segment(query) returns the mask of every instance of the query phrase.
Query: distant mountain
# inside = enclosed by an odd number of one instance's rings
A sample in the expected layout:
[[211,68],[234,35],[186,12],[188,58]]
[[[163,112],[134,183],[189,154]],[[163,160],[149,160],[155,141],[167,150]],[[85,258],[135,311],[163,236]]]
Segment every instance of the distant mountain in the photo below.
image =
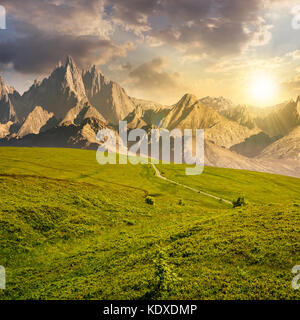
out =
[[186,94],[182,98],[170,111],[163,121],[162,126],[171,130],[176,128],[185,129],[193,129],[200,128],[205,129],[205,135],[207,139],[219,146],[229,148],[234,145],[243,141],[252,135],[256,134],[261,130],[255,129],[252,130],[233,121],[228,120],[212,108],[207,105],[205,105],[194,96],[190,94]]
[[14,107],[12,102],[10,96],[14,91],[15,90],[6,86],[2,77],[0,75],[0,123],[5,124],[10,121],[15,122],[17,119]]
[[87,70],[80,70],[72,58],[68,56],[64,65],[59,63],[49,77],[41,81],[35,81],[28,91],[21,95],[14,89],[6,85],[0,76],[0,146],[28,146],[81,148],[96,149],[99,143],[96,139],[97,132],[102,128],[109,127],[117,131],[119,120],[126,120],[129,129],[144,128],[149,135],[152,128],[172,129],[205,129],[205,165],[279,173],[289,175],[300,176],[300,128],[300,98],[270,108],[262,109],[244,105],[236,105],[231,101],[222,97],[206,97],[199,100],[195,95],[185,94],[178,102],[171,106],[167,106],[154,102],[130,97],[120,85],[108,79],[94,66]]
[[117,125],[119,121],[123,119],[131,112],[136,108],[131,98],[126,94],[125,90],[121,87],[115,82],[109,80],[94,66],[89,70],[85,70],[82,75],[87,97],[92,106],[96,108],[104,117],[108,122]]
[[220,113],[226,111],[230,110],[236,107],[236,105],[230,100],[223,97],[212,97],[208,96],[201,99],[200,98],[200,102],[212,108],[218,112]]
[[260,158],[279,159],[286,159],[299,160],[300,162],[300,124],[285,136],[271,144],[266,148],[265,148],[259,156]]
[[54,113],[50,113],[45,110],[42,107],[38,106],[33,109],[33,110],[28,116],[23,124],[17,134],[17,136],[21,138],[29,134],[38,134],[54,126],[58,123],[54,115]]
[[250,128],[248,129],[253,129],[257,127],[256,120],[255,122],[255,117],[252,112],[251,112],[249,107],[240,105],[233,107],[233,108],[221,111],[220,114],[221,114],[228,119],[236,122],[243,126]]
[[[94,66],[88,70],[80,70],[70,55],[63,66],[60,62],[49,76],[42,81],[36,80],[29,90],[21,96],[12,88],[6,86],[2,78],[0,78],[0,122],[6,126],[1,126],[1,138],[12,133],[6,124],[10,121],[14,123],[18,122],[20,129],[17,135],[20,139],[28,134],[38,134],[40,129],[48,129],[55,126],[59,123],[62,125],[71,124],[75,124],[75,120],[84,115],[83,119],[91,117],[99,120],[104,123],[111,123],[117,125],[119,121],[124,119],[127,115],[135,110],[136,106],[133,101],[118,84],[109,80]],[[47,123],[47,128],[45,122],[50,114],[53,119]]]
[[74,61],[71,57],[68,57],[64,66],[60,64],[58,65],[48,78],[44,79],[42,82],[36,81],[27,92],[25,92],[16,107],[16,111],[19,119],[24,121],[28,115],[36,106],[40,106],[47,111],[54,114],[57,119],[62,119],[70,109],[80,105],[81,106],[88,101],[85,94],[85,88],[81,76],[81,72],[77,67]]
[[263,150],[274,142],[279,138],[275,137],[272,138],[264,132],[260,132],[260,133],[251,136],[244,141],[231,147],[230,150],[238,153],[247,157],[254,157],[259,155]]
[[300,124],[300,96],[296,101],[292,100],[286,104],[280,105],[274,110],[266,116],[258,117],[256,119],[257,126],[270,135],[271,137],[281,135],[285,135],[289,133],[293,129]]
[[42,131],[38,134],[28,134],[22,138],[11,136],[0,140],[0,146],[41,147],[51,147],[74,148],[95,149],[100,145],[96,139],[97,132],[102,129],[106,127],[106,125],[98,119],[92,118],[86,118],[79,124],[59,125],[51,128],[45,131]]
[[161,127],[164,119],[170,111],[171,107],[167,106],[154,102],[140,99],[132,98],[133,103],[134,101],[135,108],[124,120],[128,122],[128,128],[142,128]]

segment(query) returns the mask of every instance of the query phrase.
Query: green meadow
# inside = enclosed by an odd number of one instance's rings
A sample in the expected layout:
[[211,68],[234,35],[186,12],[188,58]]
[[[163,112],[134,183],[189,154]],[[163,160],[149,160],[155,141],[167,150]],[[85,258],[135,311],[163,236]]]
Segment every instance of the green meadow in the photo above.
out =
[[291,272],[293,266],[300,264],[300,179],[254,172],[206,167],[201,176],[185,176],[185,165],[157,165],[163,176],[230,201],[244,195],[247,205],[235,208],[228,204],[157,178],[152,165],[99,165],[96,160],[96,152],[83,150],[35,148],[1,148],[0,154],[0,264],[6,268],[6,290],[0,290],[0,299],[300,299],[300,291],[292,288],[291,283],[294,276]]

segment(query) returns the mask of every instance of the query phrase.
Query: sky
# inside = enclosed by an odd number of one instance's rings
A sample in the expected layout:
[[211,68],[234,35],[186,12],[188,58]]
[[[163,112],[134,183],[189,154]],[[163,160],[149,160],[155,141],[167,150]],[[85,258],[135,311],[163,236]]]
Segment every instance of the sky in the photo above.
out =
[[191,93],[200,98],[207,96],[222,96],[240,104],[248,104],[262,107],[277,104],[297,97],[300,93],[300,1],[288,0],[25,0],[0,0],[0,4],[6,10],[6,29],[0,29],[0,72],[7,84],[22,92],[28,89],[35,79],[41,79],[49,75],[59,61],[64,61],[67,55],[71,55],[80,68],[88,68],[95,64],[107,77],[123,86],[129,95],[166,104],[173,104],[179,100],[184,93]]

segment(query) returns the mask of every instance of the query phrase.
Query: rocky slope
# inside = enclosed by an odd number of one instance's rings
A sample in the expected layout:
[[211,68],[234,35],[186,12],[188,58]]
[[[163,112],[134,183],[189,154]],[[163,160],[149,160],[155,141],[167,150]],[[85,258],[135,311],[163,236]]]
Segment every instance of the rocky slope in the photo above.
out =
[[14,91],[15,90],[6,86],[2,77],[0,75],[0,122],[1,124],[5,124],[10,121],[15,122],[17,119],[13,104],[11,100],[10,96]]
[[299,96],[296,102],[292,100],[286,104],[280,105],[268,115],[261,117],[257,117],[256,120],[257,126],[259,127],[268,134],[272,137],[281,135],[285,135],[289,133],[293,129],[300,124],[300,98]]
[[119,120],[127,120],[129,129],[144,128],[149,134],[152,128],[172,129],[205,129],[205,157],[206,165],[279,173],[289,175],[300,176],[300,149],[300,99],[262,110],[254,107],[235,105],[228,99],[206,97],[200,100],[192,94],[186,94],[174,105],[169,107],[153,102],[130,97],[126,94],[125,90],[116,83],[107,79],[95,66],[88,70],[80,70],[70,56],[64,65],[58,64],[49,77],[40,82],[36,81],[21,97],[16,90],[5,85],[4,81],[0,77],[0,145],[11,146],[34,146],[87,148],[96,149],[99,144],[95,137],[99,130],[111,124],[116,130]]
[[59,64],[48,78],[44,79],[42,82],[36,81],[27,92],[25,92],[16,107],[16,111],[19,119],[24,121],[28,115],[36,106],[40,106],[47,111],[54,114],[59,119],[63,119],[63,118],[69,110],[79,105],[83,105],[87,100],[85,93],[85,88],[81,76],[81,72],[77,67],[74,61],[71,57],[68,57],[64,66]]
[[273,143],[263,150],[263,151],[259,156],[259,158],[275,159],[279,160],[280,159],[285,159],[296,160],[300,161],[300,125],[299,125],[289,133],[287,135]]
[[119,121],[124,119],[127,115],[135,109],[135,106],[131,98],[126,94],[125,90],[116,83],[107,79],[94,65],[90,70],[83,71],[82,77],[85,86],[86,92],[87,97],[92,106],[99,111],[108,122],[117,125]]
[[45,110],[42,107],[38,106],[33,109],[33,110],[28,116],[23,124],[17,134],[18,137],[21,138],[29,134],[38,134],[54,126],[57,122],[56,117],[55,119],[54,113],[50,113]]
[[206,139],[222,147],[229,148],[234,145],[243,141],[252,135],[256,134],[261,130],[255,129],[251,130],[245,126],[242,126],[235,122],[229,120],[222,116],[212,108],[207,105],[205,105],[194,96],[190,94],[186,94],[170,111],[163,121],[162,126],[170,130],[177,128],[182,129],[196,129],[198,128],[205,129],[205,133]]

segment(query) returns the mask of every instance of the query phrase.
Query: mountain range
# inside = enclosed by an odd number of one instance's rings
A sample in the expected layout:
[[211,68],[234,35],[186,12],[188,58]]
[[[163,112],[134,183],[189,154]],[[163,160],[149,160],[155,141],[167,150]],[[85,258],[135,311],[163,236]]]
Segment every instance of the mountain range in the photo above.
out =
[[64,64],[58,63],[52,73],[42,81],[35,81],[28,91],[21,95],[13,88],[6,85],[0,75],[0,146],[29,146],[82,148],[95,149],[98,145],[96,135],[99,129],[109,127],[116,130],[120,120],[127,120],[129,129],[142,128],[148,131],[152,128],[181,129],[205,129],[205,165],[269,172],[300,177],[300,96],[296,101],[292,100],[273,107],[260,108],[244,105],[238,105],[222,97],[207,97],[200,99],[191,94],[185,94],[178,102],[171,106],[167,106],[154,102],[130,97],[120,85],[106,78],[96,66],[86,70],[80,70],[70,55]]

